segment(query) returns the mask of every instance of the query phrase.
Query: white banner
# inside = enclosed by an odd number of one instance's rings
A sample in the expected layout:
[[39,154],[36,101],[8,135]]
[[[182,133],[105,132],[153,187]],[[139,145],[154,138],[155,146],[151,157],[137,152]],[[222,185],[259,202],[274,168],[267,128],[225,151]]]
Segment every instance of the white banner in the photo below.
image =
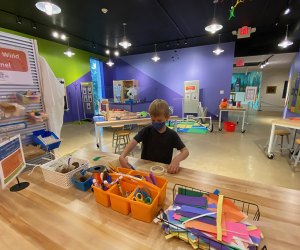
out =
[[32,85],[33,81],[27,51],[19,48],[16,48],[4,45],[0,43],[0,84],[5,84],[28,85]]

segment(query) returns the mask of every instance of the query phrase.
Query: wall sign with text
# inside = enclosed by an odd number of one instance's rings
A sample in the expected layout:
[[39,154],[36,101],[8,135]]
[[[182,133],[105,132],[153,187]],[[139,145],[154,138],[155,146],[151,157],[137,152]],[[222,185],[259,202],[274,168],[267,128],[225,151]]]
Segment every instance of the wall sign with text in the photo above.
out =
[[29,63],[28,54],[25,50],[4,45],[0,43],[0,84],[5,84],[28,85],[32,85],[33,81]]

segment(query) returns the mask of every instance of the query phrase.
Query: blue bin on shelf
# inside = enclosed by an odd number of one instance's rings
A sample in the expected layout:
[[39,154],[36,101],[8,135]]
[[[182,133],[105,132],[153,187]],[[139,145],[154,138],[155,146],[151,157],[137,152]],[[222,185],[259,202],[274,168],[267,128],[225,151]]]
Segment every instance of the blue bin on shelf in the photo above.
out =
[[80,171],[75,173],[72,177],[71,180],[75,187],[82,191],[86,191],[90,189],[92,185],[93,181],[92,173],[88,172],[85,169],[84,171]]
[[104,116],[93,116],[93,120],[94,122],[98,122],[105,121]]
[[41,135],[42,139],[43,138],[47,137],[52,136],[56,139],[59,139],[53,132],[42,129],[43,130],[34,131],[33,134],[33,142],[38,145],[41,145],[41,148],[48,150],[52,150],[59,147],[61,142],[62,141],[58,141],[48,145],[45,144],[37,137]]

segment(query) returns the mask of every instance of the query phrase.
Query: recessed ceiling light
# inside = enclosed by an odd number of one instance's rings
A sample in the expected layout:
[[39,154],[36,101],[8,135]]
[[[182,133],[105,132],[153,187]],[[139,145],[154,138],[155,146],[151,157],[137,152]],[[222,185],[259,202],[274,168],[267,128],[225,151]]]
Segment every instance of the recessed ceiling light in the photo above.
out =
[[105,14],[108,12],[108,9],[106,8],[102,8],[101,11],[104,15]]
[[58,32],[54,31],[55,32],[52,32],[53,37],[58,38],[59,36]]
[[52,3],[47,1],[42,1],[44,2],[38,2],[35,4],[36,8],[43,12],[44,12],[48,15],[60,14],[59,13],[61,12],[61,8],[58,6]]
[[63,40],[66,40],[67,38],[65,34],[61,34],[60,38]]

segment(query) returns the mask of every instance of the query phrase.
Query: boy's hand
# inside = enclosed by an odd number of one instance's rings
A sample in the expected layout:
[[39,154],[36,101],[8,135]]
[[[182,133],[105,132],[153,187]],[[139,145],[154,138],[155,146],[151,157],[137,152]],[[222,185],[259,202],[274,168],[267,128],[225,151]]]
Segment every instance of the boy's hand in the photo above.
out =
[[128,157],[126,157],[126,158],[121,156],[120,155],[119,160],[121,167],[126,168],[130,168],[130,166],[128,164]]
[[180,168],[179,166],[179,162],[175,161],[172,161],[168,167],[167,170],[168,173],[174,174],[178,173]]

